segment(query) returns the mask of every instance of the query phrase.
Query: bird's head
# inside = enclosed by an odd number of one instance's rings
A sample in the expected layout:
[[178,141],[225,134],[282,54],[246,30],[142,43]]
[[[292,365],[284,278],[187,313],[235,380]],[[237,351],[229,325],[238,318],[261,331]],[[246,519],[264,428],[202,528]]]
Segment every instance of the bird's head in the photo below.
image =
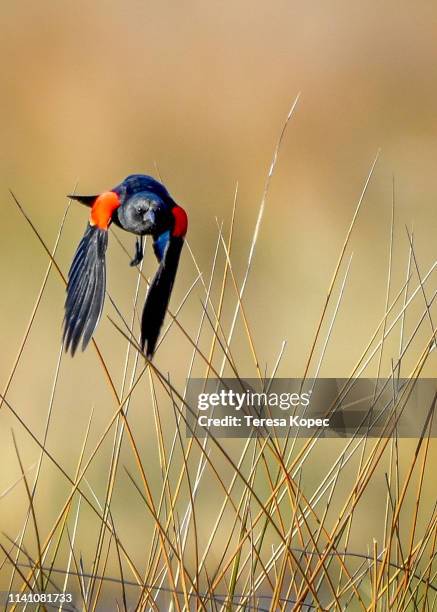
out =
[[167,226],[170,213],[169,206],[159,196],[152,192],[145,191],[132,195],[127,202],[116,211],[117,218],[121,226],[129,231],[139,235],[152,234],[158,234]]

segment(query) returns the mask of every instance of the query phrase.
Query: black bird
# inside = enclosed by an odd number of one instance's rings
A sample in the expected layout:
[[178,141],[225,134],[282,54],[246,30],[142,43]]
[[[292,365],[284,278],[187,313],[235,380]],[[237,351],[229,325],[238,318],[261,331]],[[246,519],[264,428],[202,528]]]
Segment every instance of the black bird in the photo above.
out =
[[91,208],[90,216],[85,233],[76,251],[68,276],[63,337],[65,349],[73,355],[82,339],[82,351],[86,348],[98,324],[102,312],[105,294],[106,278],[105,256],[108,242],[108,228],[112,222],[123,229],[137,235],[136,252],[130,265],[138,265],[143,258],[143,235],[153,236],[153,247],[159,266],[148,291],[142,315],[141,328],[141,348],[146,347],[146,355],[150,360],[153,356],[172,290],[187,228],[187,215],[183,208],[177,205],[162,184],[150,176],[137,174],[129,176],[121,183],[108,192],[93,196],[71,195],[67,196]]

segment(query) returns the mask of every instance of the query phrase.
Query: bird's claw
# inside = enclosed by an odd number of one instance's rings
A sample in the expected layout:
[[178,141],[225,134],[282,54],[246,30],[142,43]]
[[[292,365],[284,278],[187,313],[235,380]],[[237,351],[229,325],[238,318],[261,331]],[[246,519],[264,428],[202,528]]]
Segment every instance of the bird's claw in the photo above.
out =
[[142,236],[140,240],[136,239],[135,249],[135,253],[134,258],[130,261],[130,266],[134,267],[140,264],[140,263],[143,259],[143,239]]
[[130,266],[133,267],[138,266],[141,262],[143,258],[141,255],[140,257],[136,255],[132,260],[131,259]]

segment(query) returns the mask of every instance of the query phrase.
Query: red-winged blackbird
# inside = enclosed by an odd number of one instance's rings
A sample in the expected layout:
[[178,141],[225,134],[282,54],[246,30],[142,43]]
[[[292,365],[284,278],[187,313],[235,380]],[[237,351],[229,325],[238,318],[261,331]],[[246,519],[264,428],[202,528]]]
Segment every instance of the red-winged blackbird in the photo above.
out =
[[183,208],[176,204],[164,186],[148,175],[131,175],[113,189],[96,196],[68,196],[92,208],[85,233],[76,251],[68,276],[63,338],[66,348],[73,356],[82,338],[82,351],[87,346],[98,324],[103,308],[106,280],[105,257],[108,239],[108,228],[112,222],[123,229],[137,235],[135,256],[130,265],[138,265],[143,256],[143,235],[152,235],[154,251],[160,265],[149,288],[142,315],[141,328],[141,347],[146,346],[146,357],[152,358],[169,301],[187,228],[187,216]]

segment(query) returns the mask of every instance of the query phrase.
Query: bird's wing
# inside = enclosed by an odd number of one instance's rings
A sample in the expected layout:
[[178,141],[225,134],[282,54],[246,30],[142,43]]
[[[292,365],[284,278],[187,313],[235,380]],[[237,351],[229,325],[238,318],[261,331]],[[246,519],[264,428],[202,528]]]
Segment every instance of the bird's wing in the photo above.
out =
[[91,208],[98,197],[97,195],[85,195],[69,194],[67,197],[70,199],[77,201]]
[[183,237],[171,235],[169,231],[167,231],[158,236],[154,243],[154,250],[159,262],[159,267],[152,281],[148,291],[142,315],[141,330],[141,344],[142,350],[147,343],[146,354],[150,360],[153,356],[160,331],[162,326],[172,290],[184,241]]
[[102,312],[105,294],[106,276],[105,256],[108,242],[108,231],[95,225],[88,224],[86,231],[77,249],[68,275],[67,294],[65,305],[65,312],[63,337],[66,352],[70,350],[73,356],[82,338],[82,351],[87,346],[99,321]]

